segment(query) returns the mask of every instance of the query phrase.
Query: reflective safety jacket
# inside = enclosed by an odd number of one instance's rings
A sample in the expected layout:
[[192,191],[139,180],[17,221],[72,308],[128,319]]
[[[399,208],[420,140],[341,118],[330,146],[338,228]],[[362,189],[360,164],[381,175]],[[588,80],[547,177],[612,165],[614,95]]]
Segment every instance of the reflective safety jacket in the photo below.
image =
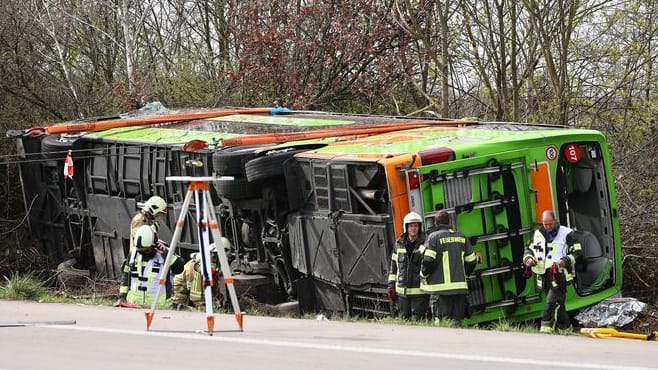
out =
[[[204,292],[203,277],[201,271],[201,262],[194,259],[192,259],[186,263],[183,269],[183,272],[175,276],[173,282],[173,292],[174,290],[173,301],[176,303],[187,305],[189,301],[193,306],[197,307],[205,304],[204,297]],[[213,265],[213,270],[217,271],[212,277],[214,281],[212,289],[213,293],[217,292],[219,281],[219,272],[218,272]]]
[[[133,250],[129,260],[125,261],[123,265],[123,277],[119,292],[120,297],[124,297],[128,303],[140,305],[143,307],[150,307],[159,288],[158,279],[161,271],[164,266],[165,260],[161,254],[156,252],[153,256],[147,257]],[[166,278],[166,290],[159,295],[157,305],[160,309],[164,307],[167,299],[170,295],[171,285],[170,278],[171,274],[176,274],[182,272],[183,268],[182,260],[178,256],[174,255],[170,264],[169,272]]]
[[476,256],[467,238],[461,233],[452,229],[447,225],[440,225],[439,229],[428,236],[421,271],[421,289],[426,292],[432,294],[445,295],[468,294],[467,276],[474,269],[476,262]]
[[[529,258],[533,258],[537,261],[536,265],[532,267],[532,271],[537,275],[537,287],[542,288],[545,280],[562,281],[566,281],[567,284],[573,281],[576,263],[582,259],[582,248],[579,242],[575,240],[572,229],[560,225],[556,232],[550,233],[542,227],[536,230],[534,234],[533,239],[529,246],[525,249],[523,261],[525,265]],[[552,271],[557,271],[558,274],[563,274],[565,279],[552,279]],[[564,263],[565,267],[561,268],[558,263],[561,259]],[[554,269],[551,269],[554,264],[556,265]]]
[[409,296],[425,294],[420,288],[420,272],[423,254],[425,248],[423,244],[424,238],[424,234],[420,233],[417,239],[411,243],[408,237],[408,233],[404,233],[396,242],[395,249],[392,254],[388,280],[390,284],[395,284],[396,294],[403,296]]
[[425,235],[421,232],[416,240],[410,241],[407,233],[402,234],[399,239],[395,242],[395,249],[391,255],[391,268],[389,269],[388,280],[389,285],[395,283],[395,293],[405,297],[415,295],[425,294],[420,288],[420,265],[423,261],[423,256]]

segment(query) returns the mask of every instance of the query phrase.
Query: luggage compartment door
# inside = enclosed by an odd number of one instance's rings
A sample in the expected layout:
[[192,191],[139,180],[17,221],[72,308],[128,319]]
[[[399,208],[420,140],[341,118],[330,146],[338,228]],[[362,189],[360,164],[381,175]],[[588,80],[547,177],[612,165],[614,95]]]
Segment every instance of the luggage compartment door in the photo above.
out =
[[452,225],[468,237],[477,256],[478,263],[474,273],[469,277],[470,300],[471,306],[475,312],[502,306],[515,307],[520,297],[534,292],[534,286],[527,283],[523,275],[522,257],[525,247],[524,236],[533,233],[534,221],[532,208],[528,198],[531,192],[525,156],[522,151],[512,151],[489,156],[475,157],[419,167],[424,216],[430,225],[437,210],[446,209],[451,215]]

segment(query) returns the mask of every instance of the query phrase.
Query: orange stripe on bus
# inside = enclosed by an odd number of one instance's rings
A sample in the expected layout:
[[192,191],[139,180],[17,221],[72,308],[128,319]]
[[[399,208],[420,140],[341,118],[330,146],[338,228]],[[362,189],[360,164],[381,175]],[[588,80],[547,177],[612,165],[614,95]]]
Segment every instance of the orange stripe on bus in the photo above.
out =
[[388,189],[389,195],[392,201],[393,212],[393,226],[395,231],[395,235],[401,235],[404,231],[402,223],[404,217],[409,211],[409,198],[406,187],[406,181],[405,174],[400,171],[410,167],[418,167],[420,164],[420,158],[416,155],[407,154],[385,159],[380,161],[385,168],[388,185]]
[[553,195],[553,188],[548,163],[546,162],[539,162],[535,171],[531,171],[531,175],[533,187],[536,191],[535,196],[535,204],[536,220],[542,220],[542,212],[545,210],[554,208]]
[[241,114],[266,114],[271,113],[272,108],[253,108],[249,109],[236,109],[215,111],[157,115],[155,116],[117,119],[97,122],[93,121],[70,124],[60,124],[44,128],[48,134],[71,133],[89,131],[100,131],[119,127],[142,126],[182,121],[197,120]]

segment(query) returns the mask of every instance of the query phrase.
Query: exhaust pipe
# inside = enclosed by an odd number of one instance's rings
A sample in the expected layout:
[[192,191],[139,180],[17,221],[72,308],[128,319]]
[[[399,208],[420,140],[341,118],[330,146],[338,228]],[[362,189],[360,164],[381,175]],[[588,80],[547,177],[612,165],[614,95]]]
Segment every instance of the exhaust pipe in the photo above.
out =
[[356,190],[358,191],[357,192],[362,198],[370,200],[378,200],[378,201],[383,199],[383,193],[381,190],[375,189],[364,188],[360,188]]

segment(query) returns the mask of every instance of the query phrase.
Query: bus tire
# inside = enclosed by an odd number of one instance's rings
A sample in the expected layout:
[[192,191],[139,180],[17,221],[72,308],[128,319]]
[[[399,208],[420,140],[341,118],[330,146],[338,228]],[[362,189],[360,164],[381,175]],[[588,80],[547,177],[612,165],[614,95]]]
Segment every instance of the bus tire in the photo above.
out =
[[239,147],[234,147],[226,148],[220,151],[215,152],[212,157],[213,164],[213,168],[217,175],[225,175],[229,176],[234,175],[239,175],[244,176],[245,171],[244,166],[246,162],[257,157],[259,155],[256,151],[258,147],[250,146],[243,146]]
[[246,178],[235,175],[233,180],[227,179],[218,179],[213,182],[218,195],[230,199],[238,199],[255,198],[260,196],[260,189],[254,184],[248,182]]
[[57,135],[46,135],[41,141],[41,151],[43,159],[62,159],[62,160],[66,157],[67,153],[72,147],[74,140],[62,139]]
[[276,176],[283,175],[283,163],[298,153],[302,151],[294,149],[292,150],[274,152],[267,155],[256,158],[249,161],[245,164],[245,171],[246,177],[249,182],[253,182],[258,180]]

